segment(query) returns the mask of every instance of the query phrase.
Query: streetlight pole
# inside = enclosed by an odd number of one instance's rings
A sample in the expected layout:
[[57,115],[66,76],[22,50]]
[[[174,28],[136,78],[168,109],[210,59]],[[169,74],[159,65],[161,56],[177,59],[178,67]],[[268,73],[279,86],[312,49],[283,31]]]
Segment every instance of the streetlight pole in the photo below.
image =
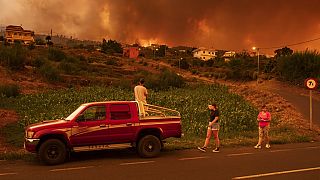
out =
[[257,80],[257,84],[258,82],[258,81],[260,70],[260,64],[259,60],[260,62],[259,55],[259,48],[257,47],[252,47],[253,50],[257,52],[257,59],[258,67]]
[[181,57],[179,60],[179,74],[180,72],[180,61],[184,58]]
[[257,48],[257,54],[258,58],[257,56],[258,62],[258,76],[260,72],[260,68],[259,55],[259,48]]

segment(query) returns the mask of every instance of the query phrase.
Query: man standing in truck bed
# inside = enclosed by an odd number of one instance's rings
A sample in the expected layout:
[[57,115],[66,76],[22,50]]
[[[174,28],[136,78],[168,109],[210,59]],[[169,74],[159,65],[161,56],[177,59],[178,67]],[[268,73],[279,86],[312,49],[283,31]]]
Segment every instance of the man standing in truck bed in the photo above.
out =
[[147,101],[146,101],[148,93],[147,90],[144,86],[144,82],[145,82],[143,78],[141,78],[138,85],[136,86],[135,86],[134,90],[135,100],[138,102],[140,110],[140,115],[145,116],[146,112],[145,114],[145,109],[144,104],[147,104]]

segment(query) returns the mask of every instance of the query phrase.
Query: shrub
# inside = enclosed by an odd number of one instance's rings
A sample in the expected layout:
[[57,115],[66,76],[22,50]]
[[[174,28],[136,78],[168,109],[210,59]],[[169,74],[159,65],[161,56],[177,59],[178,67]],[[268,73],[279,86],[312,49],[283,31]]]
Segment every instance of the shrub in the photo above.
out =
[[0,95],[2,96],[11,97],[15,97],[19,95],[20,93],[19,86],[14,84],[12,85],[0,85]]
[[61,50],[51,47],[50,47],[48,51],[48,59],[50,60],[57,61],[61,61],[67,58],[66,54]]
[[[190,67],[190,65],[186,59],[185,58],[181,60],[180,61],[180,68],[183,69],[188,70]],[[179,61],[176,61],[175,65],[178,66],[179,66]]]
[[57,69],[53,67],[50,63],[47,63],[42,66],[41,66],[39,70],[40,74],[50,82],[55,82],[61,80],[60,74],[59,73]]
[[205,65],[205,61],[201,60],[197,58],[193,58],[192,61],[192,66],[199,66],[203,67]]
[[12,47],[8,46],[1,46],[0,49],[0,62],[11,69],[12,70],[19,70],[23,68],[24,68],[26,56],[25,50],[23,48],[20,44],[14,44]]
[[175,73],[168,70],[164,70],[160,75],[149,75],[145,78],[146,80],[146,86],[152,89],[157,90],[167,90],[171,88],[180,88],[184,86],[186,84],[184,79],[180,76]]
[[38,45],[45,45],[46,43],[43,39],[39,38],[36,38],[35,40],[35,44]]
[[81,55],[79,55],[78,58],[80,61],[86,62],[86,60],[87,60],[85,56]]
[[28,49],[31,50],[35,49],[35,43],[31,43],[28,45]]
[[194,69],[191,70],[192,74],[199,74],[198,70]]
[[43,57],[40,56],[36,58],[32,63],[33,66],[39,68],[45,64],[46,63],[46,59]]
[[110,65],[117,65],[117,60],[115,58],[111,58],[107,60],[105,64]]
[[301,84],[304,80],[305,79],[309,77],[315,77],[319,76],[320,72],[320,55],[318,52],[314,51],[310,51],[306,50],[308,51],[294,53],[293,55],[289,56],[285,56],[278,58],[277,69],[281,77],[286,80],[289,81]]
[[80,69],[77,65],[77,64],[72,63],[64,61],[63,61],[59,64],[58,68],[62,70],[67,74],[71,74],[69,75],[75,74],[79,74],[80,70]]

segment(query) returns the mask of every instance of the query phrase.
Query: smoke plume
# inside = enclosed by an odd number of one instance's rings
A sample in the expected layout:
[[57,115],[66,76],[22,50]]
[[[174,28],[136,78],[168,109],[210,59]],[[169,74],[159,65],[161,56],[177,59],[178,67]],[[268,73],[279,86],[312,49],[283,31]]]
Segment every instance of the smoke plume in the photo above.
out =
[[[302,0],[271,0],[265,1],[243,0],[200,0],[196,1],[190,0],[159,0],[155,1],[145,0],[59,0],[0,0],[0,24],[5,25],[13,24],[18,25],[22,24],[24,28],[33,30],[37,33],[49,33],[52,28],[54,34],[61,34],[81,39],[101,40],[102,38],[111,39],[127,43],[133,43],[137,42],[146,45],[153,43],[166,44],[170,46],[184,45],[198,47],[211,47],[217,49],[223,49],[239,51],[245,49],[249,49],[253,46],[264,47],[280,46],[317,38],[320,38],[320,0]],[[320,50],[320,40],[296,46],[291,48],[303,50],[307,48]]]

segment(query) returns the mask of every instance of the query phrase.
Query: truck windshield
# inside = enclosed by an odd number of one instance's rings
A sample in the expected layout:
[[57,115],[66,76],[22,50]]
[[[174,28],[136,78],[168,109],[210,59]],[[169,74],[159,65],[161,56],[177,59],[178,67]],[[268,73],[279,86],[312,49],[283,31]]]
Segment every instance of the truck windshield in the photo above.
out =
[[73,113],[69,115],[66,119],[68,121],[72,120],[75,116],[81,112],[85,107],[86,106],[82,105],[78,107]]

